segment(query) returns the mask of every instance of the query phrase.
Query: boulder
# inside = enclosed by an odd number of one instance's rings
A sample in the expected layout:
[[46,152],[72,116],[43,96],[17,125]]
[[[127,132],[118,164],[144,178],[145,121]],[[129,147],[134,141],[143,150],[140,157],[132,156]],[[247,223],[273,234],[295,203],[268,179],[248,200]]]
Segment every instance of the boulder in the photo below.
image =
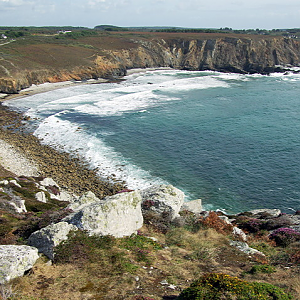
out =
[[244,242],[248,241],[247,240],[247,236],[243,230],[237,227],[233,227],[232,234]]
[[279,209],[255,209],[248,212],[250,213],[254,216],[259,218],[260,217],[264,218],[267,217],[277,217],[281,214],[281,210]]
[[93,192],[89,191],[85,193],[80,197],[78,198],[73,198],[73,199],[72,203],[68,205],[68,209],[70,209],[74,211],[78,211],[84,207],[88,205],[97,202],[98,202],[102,201],[98,198],[96,196]]
[[39,257],[37,249],[33,247],[22,245],[23,246],[15,245],[0,245],[0,284],[4,284],[14,278],[24,275],[25,271],[31,269]]
[[117,237],[130,236],[143,226],[143,218],[141,208],[141,203],[142,199],[140,194],[137,190],[132,192],[126,192],[107,197],[103,200],[92,203],[85,206],[80,210],[68,216],[63,220],[78,227],[78,228],[86,231],[91,235],[111,235]]
[[252,255],[265,256],[265,254],[253,248],[249,247],[249,246],[246,242],[234,241],[230,241],[230,245],[236,248],[242,252],[250,256]]
[[184,202],[180,210],[186,210],[193,213],[198,214],[202,212],[203,211],[202,206],[202,201],[201,199],[197,199],[197,200],[190,201],[188,202]]
[[171,220],[177,217],[181,207],[183,205],[185,196],[183,192],[171,185],[160,185],[158,186],[153,186],[149,188],[145,189],[141,191],[142,199],[142,208],[143,212],[152,211],[160,215],[164,213],[168,214]]
[[49,259],[53,260],[55,254],[54,251],[54,247],[59,245],[63,241],[67,240],[69,232],[72,231],[77,230],[76,226],[69,224],[65,222],[60,222],[55,224],[52,224],[35,232],[31,234],[28,240],[28,244],[37,248],[39,252],[45,254]]
[[51,178],[45,178],[39,182],[39,184],[45,187],[51,186],[55,186],[55,187],[59,188],[59,185]]
[[18,199],[13,199],[13,201],[8,201],[7,203],[9,207],[17,213],[22,213],[27,212],[27,210],[25,204],[25,200],[20,199],[16,198]]
[[36,200],[40,202],[47,203],[47,199],[45,193],[42,191],[38,192],[35,194],[35,196]]

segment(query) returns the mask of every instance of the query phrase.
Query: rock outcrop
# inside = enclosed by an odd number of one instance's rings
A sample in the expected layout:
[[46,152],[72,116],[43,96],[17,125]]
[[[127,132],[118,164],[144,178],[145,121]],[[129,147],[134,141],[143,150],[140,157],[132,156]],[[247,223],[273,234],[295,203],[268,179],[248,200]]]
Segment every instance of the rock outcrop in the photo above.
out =
[[14,278],[19,277],[24,275],[25,271],[31,269],[39,257],[37,249],[29,246],[5,245],[0,245],[0,285],[7,282]]
[[180,210],[184,202],[184,193],[180,190],[171,185],[160,185],[158,186],[153,186],[149,188],[142,190],[141,193],[143,199],[142,202],[142,208],[144,212],[151,211],[155,213],[160,215],[165,214],[171,219],[173,219],[177,217]]
[[200,199],[196,199],[198,200],[194,200],[187,202],[183,203],[183,204],[180,210],[186,210],[193,213],[197,214],[201,213],[202,210],[203,212],[202,204],[202,200]]
[[68,240],[68,234],[72,231],[76,231],[77,227],[73,225],[69,224],[65,222],[61,222],[49,225],[46,227],[31,234],[28,240],[29,245],[38,248],[39,252],[45,254],[49,259],[53,260],[55,254],[54,251],[54,247],[58,246],[62,241]]
[[64,221],[74,225],[80,229],[86,231],[91,235],[111,235],[117,237],[130,236],[143,226],[143,218],[141,208],[141,203],[142,199],[140,194],[137,190],[132,192],[127,192],[107,197],[104,200],[95,202],[85,206],[80,210],[65,218]]

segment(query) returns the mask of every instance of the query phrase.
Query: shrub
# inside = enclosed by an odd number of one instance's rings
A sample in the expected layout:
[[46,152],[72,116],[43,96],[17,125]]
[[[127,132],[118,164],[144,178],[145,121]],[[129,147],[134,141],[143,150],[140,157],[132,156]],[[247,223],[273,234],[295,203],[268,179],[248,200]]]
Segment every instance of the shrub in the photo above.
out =
[[242,221],[239,225],[239,227],[249,232],[250,233],[256,233],[262,229],[264,224],[265,223],[261,220],[253,218],[252,218]]
[[276,230],[268,237],[271,239],[275,241],[277,246],[280,246],[285,247],[294,242],[300,240],[300,233],[290,228],[280,228]]
[[268,265],[256,265],[252,266],[252,267],[248,273],[253,274],[261,273],[270,274],[276,272],[276,271],[275,267]]
[[213,273],[209,274],[206,274],[196,281],[192,283],[190,287],[182,291],[177,300],[206,300],[227,299],[231,300],[235,299],[244,300],[265,300],[270,299],[285,300],[292,299],[291,296],[280,288],[270,284],[265,283],[251,282],[252,283],[224,274]]
[[215,229],[218,233],[224,234],[228,234],[232,232],[233,225],[225,223],[222,219],[219,218],[218,214],[214,212],[210,212],[208,216],[206,218],[202,218],[199,220],[202,225],[207,228],[211,228]]
[[75,263],[78,267],[86,269],[91,276],[101,276],[105,273],[105,276],[111,275],[122,274],[126,272],[130,273],[134,273],[138,267],[130,262],[127,256],[128,253],[121,250],[117,247],[118,241],[117,239],[111,236],[89,236],[86,232],[78,231],[71,233],[68,240],[62,243],[55,248],[55,252],[54,263],[58,264],[71,263]]

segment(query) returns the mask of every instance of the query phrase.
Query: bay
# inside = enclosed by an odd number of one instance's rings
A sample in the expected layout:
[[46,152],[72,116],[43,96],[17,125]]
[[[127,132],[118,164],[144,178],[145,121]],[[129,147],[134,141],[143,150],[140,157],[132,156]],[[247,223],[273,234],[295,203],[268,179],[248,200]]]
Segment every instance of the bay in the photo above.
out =
[[259,208],[281,208],[285,213],[300,209],[300,96],[300,74],[245,75],[210,72],[195,72],[172,70],[157,70],[129,75],[121,83],[92,84],[73,86],[6,102],[10,107],[20,109],[31,117],[30,128],[43,142],[56,148],[79,155],[89,162],[92,168],[99,167],[99,175],[104,176],[114,174],[118,179],[126,181],[130,189],[143,188],[153,184],[169,183],[183,190],[187,196],[187,200],[202,199],[206,209],[222,209],[228,212],[236,212]]

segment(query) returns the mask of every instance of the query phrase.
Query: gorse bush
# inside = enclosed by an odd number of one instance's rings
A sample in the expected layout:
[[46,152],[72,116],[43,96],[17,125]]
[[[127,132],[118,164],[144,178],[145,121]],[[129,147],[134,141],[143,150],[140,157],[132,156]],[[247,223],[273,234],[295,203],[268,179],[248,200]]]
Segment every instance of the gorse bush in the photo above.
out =
[[186,289],[179,295],[178,300],[212,300],[225,299],[232,300],[236,299],[243,300],[266,300],[270,299],[283,300],[288,300],[293,298],[289,294],[285,292],[280,288],[270,284],[265,283],[251,282],[252,283],[224,274],[212,273],[203,276],[199,279],[192,283],[190,287]]

